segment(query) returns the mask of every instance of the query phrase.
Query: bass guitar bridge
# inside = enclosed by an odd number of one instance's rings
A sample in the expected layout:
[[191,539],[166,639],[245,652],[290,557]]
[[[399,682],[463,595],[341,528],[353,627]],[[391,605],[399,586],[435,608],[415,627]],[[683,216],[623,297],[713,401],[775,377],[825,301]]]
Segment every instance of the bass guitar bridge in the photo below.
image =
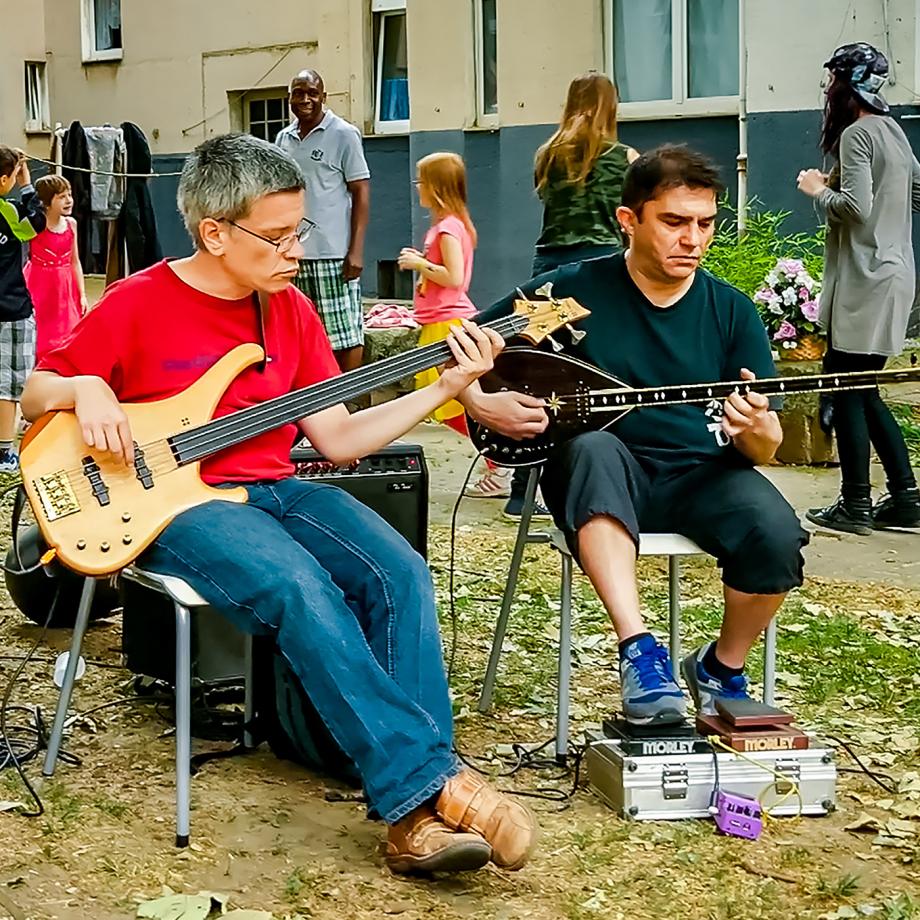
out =
[[47,521],[53,521],[80,511],[80,506],[67,473],[60,471],[40,477],[33,482]]

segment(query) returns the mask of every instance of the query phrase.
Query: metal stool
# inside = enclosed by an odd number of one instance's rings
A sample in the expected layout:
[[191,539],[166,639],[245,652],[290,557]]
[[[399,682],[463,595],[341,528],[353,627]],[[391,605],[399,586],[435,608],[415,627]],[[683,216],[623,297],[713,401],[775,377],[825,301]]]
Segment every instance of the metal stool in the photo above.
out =
[[[534,467],[529,474],[521,518],[478,706],[479,712],[486,712],[491,706],[499,660],[515,593],[524,549],[528,543],[548,544],[560,553],[561,561],[559,654],[558,659],[558,686],[555,755],[557,762],[564,763],[567,755],[571,664],[571,611],[573,560],[562,532],[554,528],[547,531],[529,531],[539,477],[539,469]],[[669,650],[673,664],[677,667],[681,657],[679,588],[679,556],[705,555],[704,551],[692,541],[678,534],[651,533],[640,535],[639,555],[663,555],[668,557],[669,601]],[[764,640],[764,702],[772,705],[775,697],[776,627],[774,619],[766,628]]]
[[[190,824],[191,727],[191,618],[194,611],[209,606],[183,579],[146,571],[134,565],[121,571],[122,577],[170,598],[174,605],[176,620],[176,674],[175,678],[176,748],[176,847],[185,847],[189,844]],[[48,777],[54,774],[72,694],[76,671],[96,584],[95,579],[87,577],[84,584],[61,690],[43,767],[43,774]],[[252,670],[252,637],[247,635],[245,645],[245,724],[250,724],[254,712]],[[252,747],[252,740],[247,731],[243,738],[244,746]]]

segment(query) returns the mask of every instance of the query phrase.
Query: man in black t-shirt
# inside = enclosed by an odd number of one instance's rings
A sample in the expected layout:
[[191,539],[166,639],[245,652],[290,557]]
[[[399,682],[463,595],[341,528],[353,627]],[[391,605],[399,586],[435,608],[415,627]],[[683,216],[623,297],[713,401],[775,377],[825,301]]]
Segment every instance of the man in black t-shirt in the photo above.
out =
[[[700,406],[649,407],[626,414],[611,430],[581,434],[557,449],[544,466],[542,496],[608,611],[620,640],[621,687],[625,717],[635,724],[662,724],[683,719],[686,707],[668,653],[646,630],[640,611],[635,568],[639,531],[683,533],[716,558],[723,572],[725,610],[720,636],[684,659],[680,668],[699,712],[713,713],[717,698],[746,698],[745,657],[792,587],[802,584],[802,548],[809,540],[791,506],[753,466],[771,461],[783,437],[778,419],[766,396],[753,392]],[[704,157],[683,147],[665,146],[642,155],[628,170],[618,217],[630,244],[626,253],[573,264],[535,278],[521,288],[528,297],[550,280],[554,298],[572,297],[592,312],[579,326],[588,335],[569,351],[636,388],[773,376],[775,372],[767,335],[751,299],[698,267],[712,238],[721,186],[715,169]],[[519,439],[544,430],[548,421],[541,400],[519,393],[484,394],[476,383],[462,398],[471,417],[493,429]],[[485,322],[512,311],[513,293],[478,317]]]

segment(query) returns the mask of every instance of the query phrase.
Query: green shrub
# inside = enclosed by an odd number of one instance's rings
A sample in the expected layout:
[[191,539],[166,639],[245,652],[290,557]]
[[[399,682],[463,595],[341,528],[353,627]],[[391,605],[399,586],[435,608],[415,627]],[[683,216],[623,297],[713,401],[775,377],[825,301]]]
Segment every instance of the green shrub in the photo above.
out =
[[730,212],[731,216],[721,221],[703,263],[705,268],[751,297],[763,283],[766,276],[780,258],[796,258],[802,260],[812,278],[820,280],[823,274],[824,228],[812,233],[783,234],[782,227],[792,212],[761,210],[757,199],[752,199],[749,209],[745,235],[739,240],[737,233],[737,212],[726,199],[721,204],[722,209]]

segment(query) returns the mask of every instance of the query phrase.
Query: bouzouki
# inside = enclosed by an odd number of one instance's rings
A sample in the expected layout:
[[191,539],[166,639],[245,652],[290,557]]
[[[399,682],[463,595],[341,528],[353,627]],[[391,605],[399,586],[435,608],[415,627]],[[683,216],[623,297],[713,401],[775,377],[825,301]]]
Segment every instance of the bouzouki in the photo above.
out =
[[[23,441],[20,460],[23,483],[42,534],[64,564],[85,575],[106,575],[120,570],[140,554],[180,512],[210,500],[246,502],[246,488],[215,489],[199,478],[200,461],[216,452],[448,361],[452,354],[444,341],[407,352],[213,420],[211,416],[228,385],[241,371],[264,358],[263,349],[253,343],[239,345],[214,364],[196,382],[177,395],[156,402],[123,404],[135,443],[135,462],[132,467],[117,463],[109,453],[86,447],[73,411],[50,412],[30,427]],[[519,334],[536,345],[554,331],[589,315],[575,300],[520,300],[512,315],[487,324],[506,339]]]
[[722,401],[735,391],[744,393],[753,390],[766,396],[871,388],[875,386],[920,381],[920,368],[896,369],[873,372],[827,373],[816,375],[673,385],[651,388],[634,388],[590,364],[563,354],[553,354],[527,347],[512,347],[503,351],[496,360],[494,369],[480,379],[480,386],[487,393],[509,390],[530,394],[544,399],[549,422],[545,431],[533,438],[517,440],[500,435],[469,419],[470,439],[482,455],[502,466],[525,467],[542,463],[555,447],[584,431],[607,429],[630,410],[681,404],[706,404],[714,400]]

